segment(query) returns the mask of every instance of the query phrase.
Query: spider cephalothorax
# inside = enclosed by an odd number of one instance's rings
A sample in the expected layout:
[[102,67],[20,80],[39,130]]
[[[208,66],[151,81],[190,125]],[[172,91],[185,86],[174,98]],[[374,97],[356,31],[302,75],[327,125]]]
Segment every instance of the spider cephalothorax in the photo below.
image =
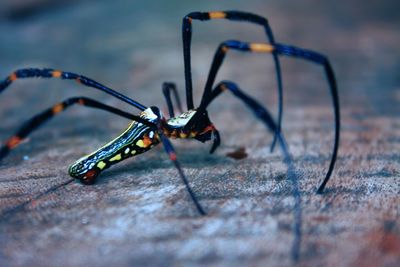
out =
[[207,111],[202,109],[199,110],[195,109],[191,109],[179,115],[168,120],[164,125],[164,132],[168,137],[175,138],[193,138],[201,142],[205,142],[210,140],[214,135],[214,142],[212,148],[210,152],[213,153],[220,143],[219,133],[212,122],[210,120]]

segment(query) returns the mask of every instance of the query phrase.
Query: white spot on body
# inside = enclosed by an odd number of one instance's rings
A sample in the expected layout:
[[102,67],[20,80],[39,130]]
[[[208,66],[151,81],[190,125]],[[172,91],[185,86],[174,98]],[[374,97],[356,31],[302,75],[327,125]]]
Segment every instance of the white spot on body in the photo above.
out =
[[189,110],[176,117],[169,119],[167,123],[171,126],[177,128],[175,127],[180,127],[185,126],[196,113],[196,110]]
[[140,116],[151,121],[153,121],[157,120],[158,117],[157,116],[151,109],[152,108],[148,108],[146,109],[140,113]]

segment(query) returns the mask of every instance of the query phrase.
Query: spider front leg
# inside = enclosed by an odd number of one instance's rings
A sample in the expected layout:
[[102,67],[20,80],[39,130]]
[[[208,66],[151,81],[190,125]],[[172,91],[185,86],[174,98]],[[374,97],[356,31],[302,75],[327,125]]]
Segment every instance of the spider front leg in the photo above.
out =
[[186,189],[188,192],[198,211],[201,215],[206,215],[206,213],[203,207],[202,207],[190,186],[188,180],[183,171],[177,158],[175,150],[173,146],[167,137],[163,134],[162,129],[159,129],[158,133],[163,144],[164,148],[170,159],[173,163],[175,167],[176,167],[181,178],[181,179],[185,185]]
[[100,90],[129,104],[137,108],[142,111],[146,109],[147,107],[132,99],[116,91],[89,78],[79,74],[57,70],[51,69],[27,68],[17,70],[0,82],[0,93],[3,91],[14,82],[19,79],[32,78],[53,78],[69,80],[73,80],[82,85]]
[[159,140],[160,141],[161,141],[164,147],[165,151],[168,155],[170,160],[171,160],[178,171],[179,175],[185,186],[188,192],[198,211],[201,215],[206,215],[206,213],[201,205],[198,200],[190,186],[188,180],[183,171],[178,160],[177,161],[177,156],[174,148],[172,144],[164,133],[165,128],[164,130],[163,124],[165,121],[159,109],[155,107],[152,107],[152,110],[157,117],[158,118],[156,123],[157,125],[157,132]]
[[[192,109],[194,105],[193,104],[192,88],[191,65],[190,49],[192,34],[192,20],[207,21],[217,19],[225,19],[230,21],[245,22],[258,25],[263,27],[265,31],[267,39],[271,44],[275,44],[275,42],[271,27],[270,27],[267,19],[258,15],[246,12],[238,11],[215,11],[213,12],[194,12],[190,13],[183,18],[183,26],[182,30],[183,38],[183,45],[185,73],[187,100],[188,109]],[[283,111],[283,87],[282,82],[280,62],[277,53],[272,53],[275,65],[278,88],[278,128],[281,130]],[[207,82],[205,93],[210,95],[212,88],[212,84]],[[276,141],[277,136],[274,134],[274,139],[271,145],[271,152],[273,151]]]
[[[325,71],[330,88],[333,104],[335,120],[335,135],[332,156],[326,176],[318,188],[316,193],[322,193],[326,185],[330,178],[334,168],[337,156],[340,136],[340,114],[339,99],[335,77],[334,73],[329,61],[325,56],[313,51],[282,44],[252,43],[230,40],[222,43],[219,47],[214,57],[208,80],[210,84],[213,84],[219,69],[222,64],[227,52],[231,49],[247,52],[270,53],[276,53],[279,55],[283,55],[296,58],[300,58],[322,65]],[[204,107],[208,105],[212,98],[208,96],[211,94],[204,92],[200,107]]]
[[43,124],[69,107],[75,104],[88,107],[104,110],[115,114],[128,119],[141,121],[143,123],[148,124],[148,122],[139,117],[118,109],[107,105],[92,99],[85,97],[72,97],[54,105],[53,106],[34,116],[23,124],[21,128],[0,147],[0,160],[4,158],[8,153],[22,142],[30,134],[37,129]]

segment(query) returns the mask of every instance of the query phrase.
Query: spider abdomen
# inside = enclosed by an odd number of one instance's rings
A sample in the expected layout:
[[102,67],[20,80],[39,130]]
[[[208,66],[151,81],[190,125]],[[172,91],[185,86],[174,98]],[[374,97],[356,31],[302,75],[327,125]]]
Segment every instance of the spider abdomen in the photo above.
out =
[[69,167],[69,174],[73,177],[79,179],[86,184],[92,184],[100,173],[100,172],[121,161],[133,156],[146,152],[159,143],[159,139],[153,129],[143,124],[133,121],[125,131],[116,138],[89,155],[83,157]]

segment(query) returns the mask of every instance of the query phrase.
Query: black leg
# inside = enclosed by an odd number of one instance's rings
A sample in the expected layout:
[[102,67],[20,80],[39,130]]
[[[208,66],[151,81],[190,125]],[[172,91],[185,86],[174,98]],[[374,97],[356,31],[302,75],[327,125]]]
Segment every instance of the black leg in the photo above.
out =
[[36,115],[24,123],[22,127],[17,131],[17,133],[7,140],[4,145],[0,147],[0,160],[6,156],[10,151],[23,141],[26,137],[40,126],[53,117],[66,109],[70,106],[74,104],[78,104],[84,106],[100,109],[107,111],[128,119],[138,121],[151,127],[155,127],[155,125],[140,117],[131,114],[110,106],[101,103],[92,99],[84,97],[74,97],[68,99],[53,106]]
[[230,91],[237,97],[243,101],[265,125],[269,130],[277,136],[277,140],[282,150],[284,158],[284,162],[288,165],[288,176],[293,186],[293,195],[295,199],[294,216],[295,225],[293,230],[295,238],[292,247],[292,257],[294,261],[298,261],[300,255],[301,233],[301,220],[302,214],[300,193],[298,179],[293,161],[288,149],[285,139],[278,126],[274,121],[269,111],[255,100],[243,92],[234,82],[224,81],[217,85],[215,89],[211,93],[208,104],[209,104],[224,91]]
[[[161,121],[159,120],[158,123],[158,130],[157,132],[161,142],[163,143],[164,148],[170,159],[173,163],[177,169],[180,176],[188,192],[198,211],[201,215],[206,215],[206,213],[201,205],[197,199],[189,184],[188,180],[180,166],[180,163],[178,162],[175,150],[173,146],[167,137],[164,135],[163,130],[161,123]],[[156,110],[155,114],[157,115],[159,119],[162,118],[160,112]],[[155,111],[154,108],[153,111]]]
[[177,169],[182,180],[185,185],[188,192],[198,211],[201,215],[206,215],[206,213],[200,204],[190,186],[188,180],[183,172],[177,159],[176,153],[171,143],[168,139],[169,138],[165,137],[161,130],[158,133],[164,146],[165,150],[168,154],[170,159],[174,164]]
[[[333,171],[335,164],[339,145],[340,133],[340,112],[338,92],[334,73],[329,61],[325,56],[313,51],[282,44],[275,44],[275,45],[263,43],[249,43],[230,40],[232,41],[227,41],[221,44],[218,49],[214,58],[210,72],[210,81],[213,83],[220,67],[224,59],[226,53],[229,49],[233,49],[247,52],[274,53],[287,56],[304,59],[321,65],[324,67],[330,88],[333,104],[335,120],[335,137],[331,161],[326,175],[323,181],[317,189],[317,193],[322,193]],[[206,107],[213,98],[213,96],[209,97],[209,94],[205,94],[202,99],[201,106]]]
[[27,78],[58,78],[63,79],[74,80],[79,83],[84,85],[90,87],[100,90],[109,94],[129,104],[134,106],[140,110],[144,111],[147,107],[110,88],[107,87],[91,79],[81,75],[69,72],[65,72],[57,70],[49,69],[28,68],[26,69],[21,69],[14,72],[1,82],[0,80],[0,93],[4,90],[13,82],[18,79]]
[[219,131],[215,129],[213,132],[213,144],[210,150],[210,154],[214,153],[216,149],[220,146],[220,142],[221,142]]
[[170,82],[164,82],[162,86],[162,90],[166,100],[169,112],[170,119],[171,118],[175,116],[174,111],[174,109],[171,98],[171,91],[173,92],[176,104],[180,113],[184,112],[183,111],[180,100],[179,94],[178,92],[175,84]]
[[[246,12],[238,11],[219,11],[215,12],[193,12],[184,17],[183,22],[183,40],[185,75],[188,110],[194,107],[193,103],[192,88],[191,65],[190,49],[192,33],[192,20],[208,21],[214,19],[226,19],[231,21],[246,22],[255,24],[264,27],[265,32],[268,40],[271,44],[275,44],[275,42],[271,27],[270,27],[267,19],[258,15]],[[272,53],[275,65],[278,88],[278,128],[281,129],[282,118],[283,114],[283,89],[280,64],[279,59],[276,53]],[[212,86],[207,83],[205,91],[206,95],[211,93]],[[271,151],[273,151],[276,141],[276,135],[271,145]]]

